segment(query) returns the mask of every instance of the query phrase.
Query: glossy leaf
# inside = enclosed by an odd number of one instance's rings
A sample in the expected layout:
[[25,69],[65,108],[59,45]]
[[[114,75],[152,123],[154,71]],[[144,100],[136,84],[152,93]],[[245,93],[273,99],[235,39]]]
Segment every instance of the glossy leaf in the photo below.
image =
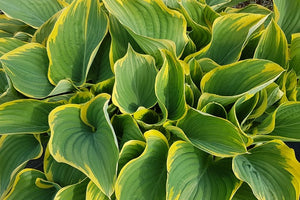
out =
[[194,109],[193,108],[189,108],[186,115],[178,121],[177,125],[183,132],[191,143],[196,147],[213,155],[223,157],[228,157],[236,155],[242,153],[246,153],[246,148],[243,139],[243,137],[240,133],[237,127],[236,127],[228,121],[224,119],[210,115]]
[[259,42],[255,52],[254,54],[254,58],[265,59],[272,61],[278,64],[284,68],[286,68],[287,63],[288,59],[288,44],[284,33],[276,23],[275,23],[273,19],[269,24],[265,31],[262,35]]
[[299,14],[298,9],[300,6],[300,0],[287,1],[279,0],[274,0],[274,9],[275,17],[276,21],[281,28],[285,34],[288,41],[290,44],[291,39],[291,35],[294,33],[299,33],[300,31],[300,12]]
[[[166,48],[170,50],[175,50],[175,44],[176,46],[176,55],[180,56],[188,40],[186,33],[186,22],[183,16],[179,12],[169,9],[162,1],[156,0],[147,1],[143,0],[138,2],[133,0],[124,1],[110,0],[103,0],[105,6],[112,15],[117,18],[144,51],[156,58],[156,60],[160,60],[161,56],[158,48]],[[137,20],[131,20],[133,19],[139,19]]]
[[37,170],[27,168],[18,173],[18,174],[14,182],[12,189],[8,195],[3,199],[6,200],[16,200],[16,199],[20,200],[35,199],[52,200],[59,188],[55,183],[52,183],[45,181],[45,177],[43,173]]
[[300,184],[299,180],[300,176],[300,165],[296,158],[293,150],[288,147],[281,141],[277,140],[272,141],[258,146],[250,150],[249,149],[250,154],[239,155],[233,158],[233,170],[235,174],[239,179],[248,183],[256,197],[260,200],[264,199],[289,200],[295,200],[299,198]]
[[170,200],[177,199],[175,200],[198,199],[216,199],[229,200],[233,195],[241,183],[234,175],[231,168],[231,159],[223,159],[214,161],[210,155],[194,147],[189,143],[181,141],[176,141],[170,148],[168,156],[168,164],[167,197],[166,199]]
[[20,20],[34,27],[38,27],[40,26],[50,18],[50,17],[63,8],[63,5],[57,0],[42,0],[44,1],[36,0],[11,0],[9,1],[5,0],[1,0],[0,3],[1,10],[13,18],[19,19]]
[[0,59],[6,72],[12,81],[13,84],[16,89],[26,96],[34,98],[43,98],[49,95],[54,88],[49,81],[47,77],[48,65],[49,63],[45,47],[37,43],[29,43],[13,50],[1,57]]
[[41,133],[45,132],[49,130],[48,119],[49,114],[53,109],[62,104],[59,102],[51,103],[40,101],[28,99],[24,99],[22,100],[17,100],[4,103],[0,105],[0,134],[12,134]]
[[212,59],[217,63],[223,65],[232,63],[239,60],[242,51],[252,33],[264,22],[266,18],[263,18],[263,15],[251,14],[240,13],[238,14],[228,14],[218,18],[215,20],[212,29],[212,40],[208,45],[198,52],[189,56],[187,59],[194,57],[198,59],[206,57]]
[[51,132],[51,137],[49,143],[49,149],[52,156],[59,162],[63,162],[72,166],[78,169],[84,173],[109,197],[113,192],[113,187],[116,176],[118,156],[118,148],[116,138],[109,119],[107,111],[108,103],[110,96],[106,94],[101,94],[82,106],[75,104],[71,104],[59,107],[52,111],[49,117],[49,121]]
[[27,162],[32,159],[35,159],[41,156],[43,151],[40,142],[36,139],[34,135],[9,135],[0,137],[0,198],[5,196],[6,193],[9,192],[10,187],[15,178],[16,174],[23,168],[24,168]]
[[[172,53],[163,49],[164,62],[162,67],[157,75],[155,85],[155,91],[158,101],[159,105],[167,110],[168,119],[175,120],[180,118],[185,112],[185,104],[184,81],[184,73],[183,68],[180,63]],[[176,90],[173,89],[176,88]]]
[[[100,2],[96,0],[76,0],[62,12],[54,26],[53,30],[48,38],[47,47],[47,51],[49,58],[49,71],[48,75],[51,83],[56,85],[60,80],[67,79],[71,79],[74,83],[74,84],[79,86],[84,84],[89,69],[100,45],[107,31],[107,17],[103,10],[102,10]],[[78,24],[75,27],[74,24]]]
[[155,80],[157,72],[155,65],[155,61],[152,56],[139,54],[129,47],[127,53],[123,58],[118,60],[115,64],[114,68],[115,74],[115,82],[112,97],[112,102],[119,107],[120,111],[124,113],[134,113],[141,107],[149,108],[155,105],[157,101],[155,94]]
[[116,184],[116,189],[115,193],[117,199],[127,200],[136,199],[144,200],[148,199],[152,199],[161,200],[165,199],[165,195],[166,191],[165,187],[167,175],[166,164],[168,149],[168,142],[163,134],[155,130],[151,130],[145,133],[145,137],[147,142],[145,151],[142,154],[142,155],[126,164],[121,171],[118,177]]

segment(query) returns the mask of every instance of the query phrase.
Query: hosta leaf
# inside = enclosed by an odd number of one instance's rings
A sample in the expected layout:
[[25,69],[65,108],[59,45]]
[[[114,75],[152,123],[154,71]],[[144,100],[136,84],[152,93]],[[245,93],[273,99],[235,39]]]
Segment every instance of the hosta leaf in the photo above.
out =
[[27,168],[18,173],[18,174],[14,182],[13,187],[9,194],[3,199],[6,200],[16,200],[16,199],[20,200],[35,199],[52,200],[59,189],[59,185],[58,187],[55,183],[52,183],[45,181],[45,177],[43,173],[37,170]]
[[122,148],[123,145],[128,141],[132,140],[136,140],[145,141],[145,139],[141,131],[140,130],[138,125],[131,115],[127,114],[123,114],[121,115],[116,115],[112,118],[111,122],[118,138],[120,138],[119,146]]
[[69,99],[69,103],[76,104],[81,104],[85,103],[94,98],[94,96],[91,92],[87,91],[80,91],[76,93],[75,92],[74,96],[73,96]]
[[115,82],[112,97],[112,102],[119,107],[120,111],[124,113],[134,113],[141,107],[149,108],[155,105],[157,101],[155,94],[155,80],[157,72],[155,65],[155,61],[152,57],[148,55],[144,55],[136,53],[131,47],[129,47],[127,53],[123,58],[118,60],[115,64],[114,68],[115,74]]
[[13,34],[2,30],[0,30],[0,38],[11,37],[13,37]]
[[296,73],[299,78],[300,76],[300,33],[296,33],[298,34],[293,34],[292,37],[291,45],[290,50],[290,67],[295,70]]
[[32,37],[32,35],[28,33],[24,32],[18,32],[14,34],[14,38],[18,39],[25,42],[30,42]]
[[91,181],[90,181],[87,187],[86,194],[86,200],[109,200],[109,198],[103,194],[103,192]]
[[88,182],[89,184],[89,179],[86,179],[82,181],[72,185],[70,185],[60,189],[56,194],[54,198],[54,200],[85,200],[86,193]]
[[53,30],[48,39],[47,46],[47,50],[50,62],[48,75],[51,83],[56,84],[63,79],[70,79],[78,86],[82,85],[85,81],[89,69],[100,45],[107,31],[107,17],[103,10],[102,10],[100,2],[96,0],[79,0],[75,1],[63,11],[54,26]]
[[253,94],[259,91],[267,86],[276,80],[284,70],[277,64],[270,61],[264,60],[253,59],[251,60],[246,60],[231,64],[219,67],[212,70],[203,77],[201,83],[201,90],[205,93],[210,93],[206,96],[202,95],[200,99],[202,101],[201,106],[207,104],[204,102],[211,101],[216,101],[222,104],[227,101],[227,102],[231,103],[246,93]]
[[43,151],[41,145],[37,139],[32,135],[10,135],[6,136],[1,136],[0,141],[0,199],[4,195],[9,191],[9,187],[16,175],[21,169],[25,167],[25,165],[29,160],[37,158],[41,156]]
[[29,26],[24,23],[16,19],[11,18],[6,16],[7,15],[0,15],[0,30],[1,30],[14,34],[16,32],[21,31],[27,28]]
[[209,103],[201,109],[201,111],[212,115],[226,119],[227,119],[227,112],[225,108],[220,104],[215,102],[211,102]]
[[2,69],[0,69],[0,95],[6,91],[7,91],[7,90],[9,87],[9,83],[5,71]]
[[167,200],[172,200],[174,199],[178,200],[197,199],[201,200],[208,199],[216,199],[229,200],[240,185],[240,181],[233,174],[231,166],[231,159],[222,159],[215,162],[210,155],[194,147],[189,143],[182,141],[177,141],[170,147],[167,164],[168,168],[167,191]]
[[243,182],[243,183],[236,192],[233,197],[232,200],[257,200],[257,199],[254,195],[251,189],[248,185],[247,183]]
[[0,38],[0,57],[5,54],[11,51],[12,50],[16,49],[16,48],[21,46],[25,44],[26,44],[26,43],[20,40],[13,38]]
[[58,163],[51,155],[49,151],[49,148],[47,147],[45,152],[43,166],[45,175],[47,179],[48,180],[56,183],[63,187],[77,183],[85,178],[87,177],[81,172],[77,169],[72,167],[71,166],[64,163]]
[[300,6],[300,0],[287,1],[281,0],[274,0],[274,6],[275,18],[278,24],[281,28],[285,34],[288,41],[290,44],[291,39],[291,35],[294,33],[299,33],[300,31],[300,12],[299,14],[298,9]]
[[[12,85],[10,81],[8,79],[8,88],[5,92],[0,95],[0,104],[4,104],[3,103],[15,100],[24,98],[24,96],[20,94],[20,93],[16,91],[14,87]],[[6,87],[5,85],[4,87]]]
[[219,64],[223,65],[232,63],[236,61],[240,58],[241,52],[248,40],[252,33],[264,22],[266,18],[263,18],[263,15],[242,13],[237,14],[228,14],[218,18],[215,20],[212,29],[212,39],[210,43],[204,48],[198,52],[189,56],[187,59],[194,57],[197,59],[203,58],[205,57],[210,58]]
[[261,5],[257,4],[250,4],[246,6],[239,9],[235,8],[233,8],[229,7],[225,9],[225,12],[228,13],[247,13],[260,14],[267,15],[271,13],[271,12],[272,11],[267,8]]
[[34,27],[38,27],[40,26],[50,18],[50,17],[63,8],[63,5],[58,1],[60,0],[42,0],[44,1],[36,0],[11,0],[9,1],[5,0],[1,0],[0,3],[1,10],[13,18],[19,19],[20,20]]
[[104,0],[103,2],[110,13],[116,17],[132,36],[144,51],[153,56],[159,61],[161,56],[158,48],[166,48],[170,50],[175,50],[175,44],[176,46],[176,55],[179,56],[182,52],[188,40],[186,33],[186,22],[183,16],[179,12],[168,9],[162,1],[156,0],[147,1],[145,0],[140,1],[128,0],[129,1]]
[[228,121],[224,119],[207,114],[199,111],[192,108],[189,108],[186,115],[178,121],[177,125],[184,133],[188,139],[194,146],[211,154],[222,157],[228,157],[236,155],[242,153],[246,153],[246,148],[243,140],[243,136],[239,132],[238,128]]
[[37,29],[32,38],[31,42],[34,42],[42,44],[46,46],[47,41],[49,36],[53,29],[55,24],[62,12],[63,11],[59,11],[50,18]]
[[12,134],[41,133],[45,132],[49,129],[48,120],[48,116],[51,111],[57,106],[61,105],[61,102],[50,103],[41,101],[26,99],[21,100],[17,100],[4,103],[0,105],[0,134]]
[[261,37],[255,52],[254,57],[255,58],[265,59],[270,60],[280,65],[285,68],[286,68],[287,63],[288,59],[288,44],[284,33],[276,23],[272,20]]
[[108,103],[110,96],[106,94],[101,94],[82,106],[75,104],[71,104],[59,107],[51,112],[49,117],[49,121],[51,132],[51,137],[49,143],[49,149],[51,154],[57,161],[66,163],[78,169],[84,173],[109,197],[113,192],[113,187],[116,176],[118,156],[118,148],[116,138],[109,119],[107,111]]
[[113,77],[111,78],[106,80],[93,85],[92,84],[91,91],[95,96],[99,94],[104,93],[112,94],[113,86],[114,86],[115,78]]
[[239,179],[248,183],[256,197],[260,200],[266,199],[283,200],[297,200],[299,196],[300,186],[299,179],[300,181],[300,165],[296,158],[293,150],[288,147],[281,141],[277,140],[272,141],[258,146],[250,150],[249,149],[249,154],[239,155],[233,158],[233,170],[235,174]]
[[37,43],[29,43],[13,50],[6,54],[1,57],[0,59],[6,72],[12,81],[15,88],[23,94],[29,97],[36,98],[41,98],[45,97],[50,94],[54,87],[49,81],[47,77],[48,65],[49,63],[45,47]]
[[[157,75],[155,85],[155,92],[160,106],[167,110],[168,119],[174,120],[178,119],[185,113],[186,107],[185,103],[184,82],[184,73],[183,68],[180,63],[172,53],[166,50],[163,50],[162,53],[164,57],[164,62],[162,67]],[[176,88],[176,90],[173,89]]]
[[137,140],[129,140],[131,141],[126,142],[120,152],[119,160],[118,165],[118,172],[130,161],[140,156],[143,152],[145,148],[146,144],[145,142]]
[[165,199],[165,195],[166,191],[165,187],[167,175],[166,164],[168,149],[168,143],[164,135],[159,132],[155,130],[151,130],[145,133],[145,137],[147,142],[145,151],[142,154],[142,155],[126,164],[121,171],[118,177],[116,184],[116,189],[115,193],[117,199],[128,200],[137,199],[142,200],[153,199],[157,200],[161,200]]

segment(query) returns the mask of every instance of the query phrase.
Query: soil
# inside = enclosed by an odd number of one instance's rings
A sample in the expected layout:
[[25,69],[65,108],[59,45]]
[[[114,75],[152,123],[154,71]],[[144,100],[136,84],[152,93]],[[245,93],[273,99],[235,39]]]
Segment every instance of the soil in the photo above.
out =
[[255,4],[253,3],[259,4],[271,10],[273,10],[273,1],[271,0],[247,0],[247,1],[240,3],[235,7],[239,8],[244,7],[250,4]]

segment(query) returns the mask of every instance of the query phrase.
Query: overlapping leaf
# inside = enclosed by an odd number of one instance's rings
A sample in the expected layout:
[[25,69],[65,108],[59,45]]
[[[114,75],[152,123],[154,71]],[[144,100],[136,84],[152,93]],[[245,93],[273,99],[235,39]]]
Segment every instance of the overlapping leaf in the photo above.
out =
[[233,158],[233,170],[236,176],[241,180],[246,182],[251,188],[255,196],[260,200],[266,199],[287,200],[291,199],[295,200],[298,199],[300,190],[300,164],[296,159],[293,150],[287,147],[282,141],[276,140],[258,146],[250,150],[250,154],[239,155]]
[[76,0],[62,12],[54,26],[53,30],[48,38],[47,47],[47,51],[50,63],[49,66],[49,73],[48,75],[51,83],[56,84],[61,80],[65,79],[69,79],[73,81],[75,85],[83,85],[86,79],[87,74],[90,67],[100,45],[107,31],[107,17],[103,10],[99,1],[95,0]]
[[290,52],[290,67],[295,70],[296,73],[299,78],[300,74],[300,64],[299,66],[300,60],[300,33],[296,33],[298,34],[293,34],[292,37]]
[[51,131],[51,137],[49,143],[50,154],[58,161],[66,163],[78,169],[84,173],[109,197],[113,192],[113,188],[116,177],[118,154],[118,148],[116,138],[109,119],[107,111],[108,103],[110,96],[106,94],[101,94],[82,106],[75,104],[71,104],[59,107],[50,113],[49,120]]

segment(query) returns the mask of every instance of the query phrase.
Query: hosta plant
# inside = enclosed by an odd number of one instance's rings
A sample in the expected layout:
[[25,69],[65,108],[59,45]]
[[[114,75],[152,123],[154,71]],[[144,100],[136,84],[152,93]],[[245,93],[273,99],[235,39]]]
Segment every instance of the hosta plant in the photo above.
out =
[[296,160],[294,152],[284,142],[300,142],[300,0],[273,0],[274,12],[254,3],[239,9],[231,7],[243,1],[235,0],[49,0],[0,0],[0,35],[0,199],[7,200],[53,199],[58,200],[106,200],[110,199],[129,200],[298,200],[300,191],[300,163]]

